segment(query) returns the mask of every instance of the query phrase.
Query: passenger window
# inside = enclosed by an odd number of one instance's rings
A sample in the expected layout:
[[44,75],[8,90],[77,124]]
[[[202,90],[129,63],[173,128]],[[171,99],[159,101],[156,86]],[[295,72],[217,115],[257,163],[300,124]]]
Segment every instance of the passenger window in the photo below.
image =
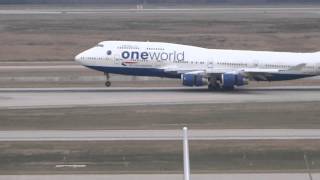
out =
[[109,49],[107,52],[107,55],[111,55],[112,53],[111,49],[110,51]]

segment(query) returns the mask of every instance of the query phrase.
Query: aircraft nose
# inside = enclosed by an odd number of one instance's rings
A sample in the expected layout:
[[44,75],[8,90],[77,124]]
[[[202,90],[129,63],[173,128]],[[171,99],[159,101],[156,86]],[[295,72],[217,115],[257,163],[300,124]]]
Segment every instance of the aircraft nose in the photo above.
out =
[[76,55],[74,59],[76,62],[81,63],[81,55],[83,53],[80,53],[80,54]]

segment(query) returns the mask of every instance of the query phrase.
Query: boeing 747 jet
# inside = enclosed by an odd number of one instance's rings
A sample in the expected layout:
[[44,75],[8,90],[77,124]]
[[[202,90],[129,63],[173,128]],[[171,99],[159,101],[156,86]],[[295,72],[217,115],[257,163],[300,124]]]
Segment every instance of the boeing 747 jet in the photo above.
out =
[[238,86],[247,85],[250,80],[261,81],[273,81],[290,80],[320,75],[320,52],[310,53],[300,53],[280,52],[258,51],[230,50],[208,49],[199,47],[159,42],[110,41],[104,41],[89,49],[77,55],[75,60],[85,66],[92,69],[104,72],[107,78],[105,85],[109,87],[111,85],[109,73],[136,76],[147,76],[173,78],[180,78],[183,86],[207,86],[211,90],[231,90]]

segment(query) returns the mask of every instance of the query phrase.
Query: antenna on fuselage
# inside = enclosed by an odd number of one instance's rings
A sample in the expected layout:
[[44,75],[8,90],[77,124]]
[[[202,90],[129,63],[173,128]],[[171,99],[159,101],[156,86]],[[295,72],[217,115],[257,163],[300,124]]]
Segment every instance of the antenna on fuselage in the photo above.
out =
[[189,128],[185,127],[183,129],[183,158],[184,174],[184,180],[190,180],[190,168],[189,151],[188,134],[188,129]]

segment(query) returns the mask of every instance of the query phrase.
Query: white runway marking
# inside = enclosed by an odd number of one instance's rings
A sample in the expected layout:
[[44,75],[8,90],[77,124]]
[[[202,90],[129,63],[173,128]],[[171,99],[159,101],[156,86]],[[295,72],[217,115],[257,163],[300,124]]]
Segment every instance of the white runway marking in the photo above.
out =
[[[109,141],[132,140],[181,140],[182,138],[181,130],[37,130],[33,131],[27,130],[22,130],[20,131],[0,131],[0,141]],[[189,140],[291,140],[320,139],[320,130],[316,129],[225,129],[221,130],[189,130]]]

